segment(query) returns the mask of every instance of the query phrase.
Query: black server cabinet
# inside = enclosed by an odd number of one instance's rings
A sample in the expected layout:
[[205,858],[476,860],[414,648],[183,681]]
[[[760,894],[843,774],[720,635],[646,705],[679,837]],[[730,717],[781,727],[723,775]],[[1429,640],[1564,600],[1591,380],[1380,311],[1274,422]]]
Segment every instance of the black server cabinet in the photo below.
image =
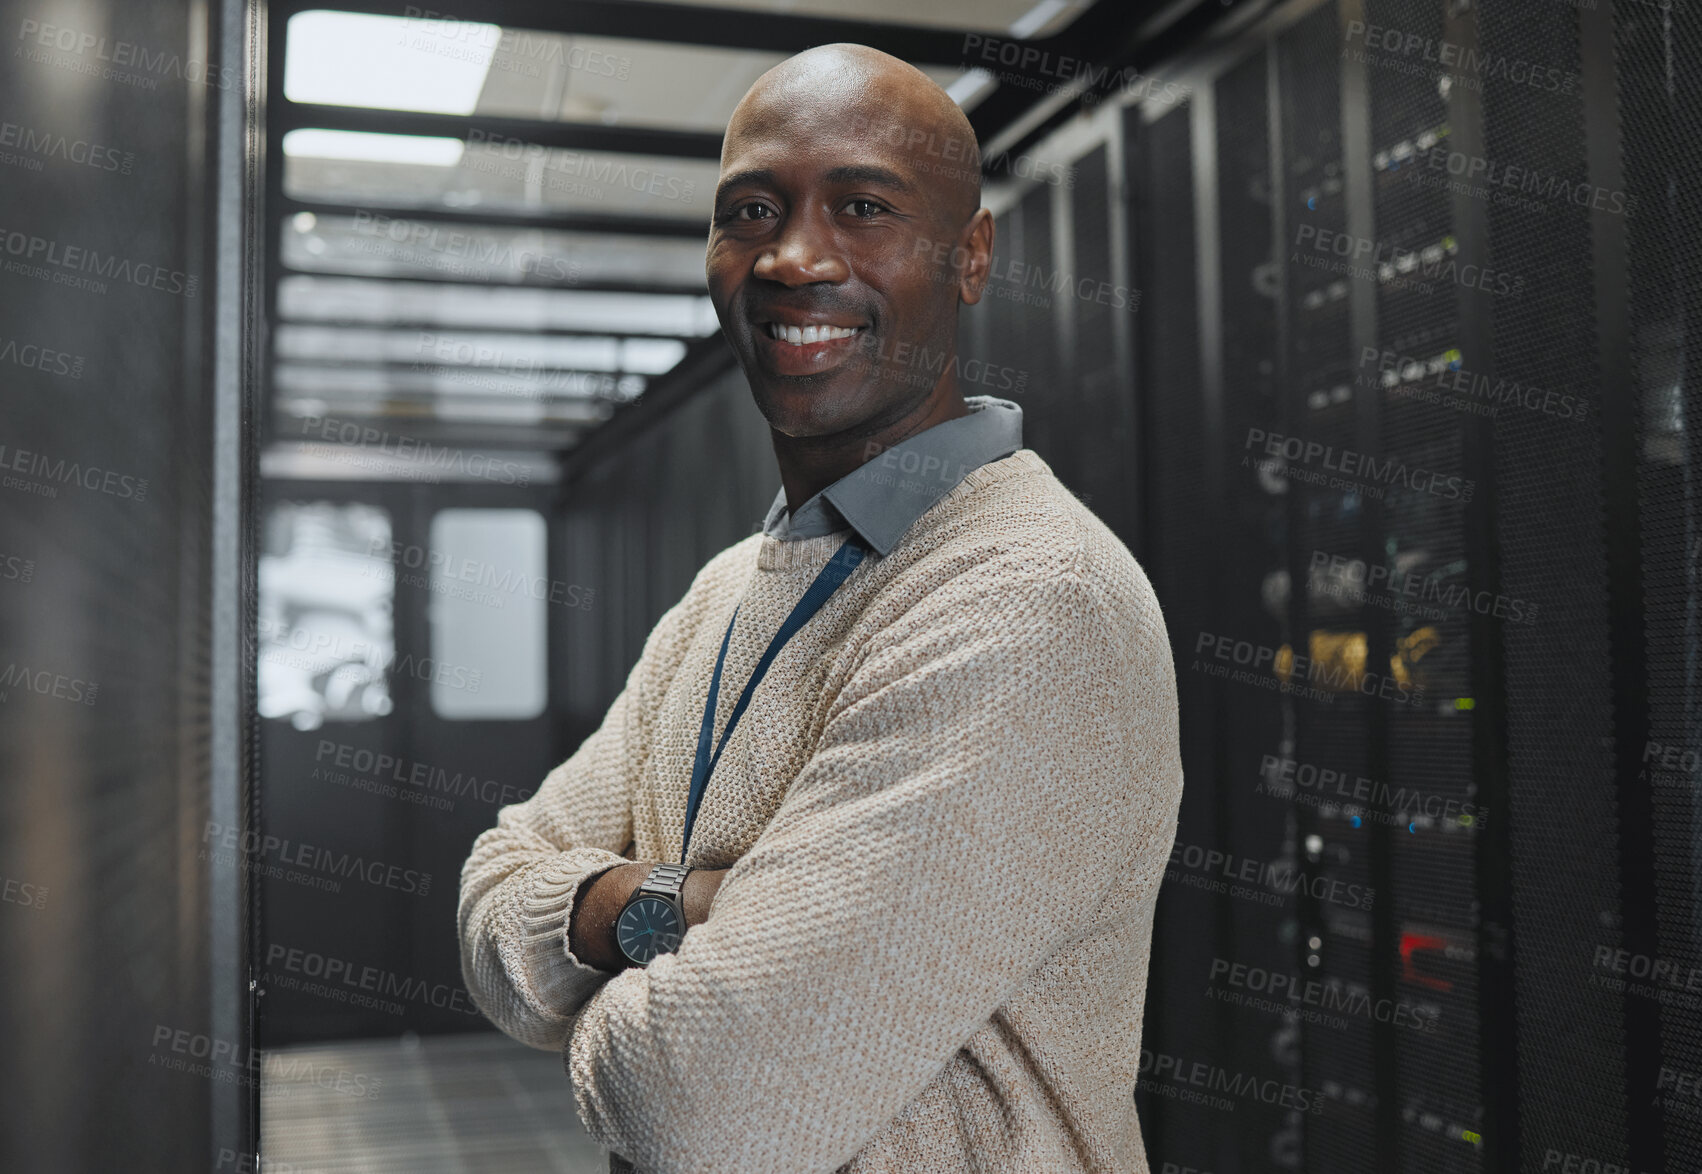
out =
[[[1626,653],[1644,660],[1646,733],[1617,766],[1628,788],[1646,797],[1650,836],[1645,863],[1653,874],[1633,878],[1655,888],[1648,901],[1658,954],[1685,989],[1666,979],[1657,1023],[1658,1047],[1632,1057],[1627,1102],[1660,1113],[1659,1128],[1669,1169],[1702,1166],[1702,1104],[1695,1092],[1702,1047],[1702,980],[1692,981],[1702,963],[1697,916],[1697,788],[1702,782],[1702,612],[1697,605],[1702,552],[1697,476],[1702,467],[1702,390],[1687,372],[1689,355],[1702,353],[1702,100],[1702,12],[1695,7],[1629,3],[1597,16],[1584,43],[1591,66],[1611,53],[1619,153],[1593,162],[1586,191],[1592,206],[1633,209],[1609,222],[1624,234],[1603,247],[1622,261],[1606,274],[1624,273],[1623,285],[1596,286],[1612,306],[1601,331],[1609,363],[1622,356],[1614,399],[1627,406],[1616,414],[1606,466],[1619,476],[1610,482],[1609,516],[1627,513],[1638,520],[1638,533],[1615,532],[1607,567],[1636,569],[1637,582],[1614,574],[1611,588],[1642,601],[1642,629],[1624,632]],[[1606,70],[1584,68],[1591,80]]]
[[[1464,5],[1428,0],[1344,0],[1283,8],[1203,71],[1193,104],[1130,119],[1131,240],[1142,293],[1137,355],[1146,560],[1170,620],[1182,687],[1187,790],[1176,864],[1162,896],[1147,1028],[1153,1051],[1190,1049],[1230,1069],[1267,1065],[1322,1097],[1317,1112],[1273,1114],[1138,1093],[1154,1162],[1207,1169],[1407,1170],[1682,1169],[1702,1159],[1702,1001],[1697,929],[1701,533],[1694,503],[1696,392],[1688,381],[1702,225],[1697,62],[1702,16],[1680,4]],[[1260,905],[1196,882],[1185,854],[1196,846],[1222,859],[1288,866],[1308,878],[1283,901]],[[1204,954],[1288,978],[1288,1013],[1273,1032],[1244,998],[1226,1010],[1199,969]],[[1211,664],[1226,638],[1252,651],[1252,676]]]

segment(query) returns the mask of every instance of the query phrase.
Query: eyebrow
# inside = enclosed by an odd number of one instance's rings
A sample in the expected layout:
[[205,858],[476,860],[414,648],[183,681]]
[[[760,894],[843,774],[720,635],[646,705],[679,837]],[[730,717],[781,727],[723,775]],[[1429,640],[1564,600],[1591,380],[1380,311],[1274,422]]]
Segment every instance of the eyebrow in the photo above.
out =
[[[823,178],[830,184],[866,183],[887,187],[906,194],[915,193],[915,186],[898,173],[888,168],[869,164],[852,164],[836,167],[828,171]],[[735,172],[723,177],[717,189],[717,200],[724,197],[728,191],[740,187],[773,184],[777,176],[772,169],[754,168]]]

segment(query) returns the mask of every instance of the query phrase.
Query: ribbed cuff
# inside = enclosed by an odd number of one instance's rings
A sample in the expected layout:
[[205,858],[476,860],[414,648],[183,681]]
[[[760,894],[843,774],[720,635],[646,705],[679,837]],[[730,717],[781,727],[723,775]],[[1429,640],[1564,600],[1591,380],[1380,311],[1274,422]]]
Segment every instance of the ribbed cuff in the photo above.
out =
[[568,930],[571,911],[581,884],[615,866],[632,862],[628,858],[602,849],[583,847],[565,851],[553,860],[537,867],[518,913],[524,967],[540,1002],[557,1014],[574,1012],[601,982],[614,974],[586,964],[571,953]]

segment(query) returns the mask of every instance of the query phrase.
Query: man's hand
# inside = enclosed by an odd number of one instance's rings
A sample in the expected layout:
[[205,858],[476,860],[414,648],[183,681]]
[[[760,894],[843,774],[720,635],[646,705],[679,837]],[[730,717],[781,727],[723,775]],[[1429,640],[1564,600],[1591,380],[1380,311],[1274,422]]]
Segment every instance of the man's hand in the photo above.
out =
[[[569,929],[569,946],[574,956],[586,964],[615,974],[632,965],[621,953],[614,940],[613,927],[623,907],[649,874],[654,862],[639,861],[613,867],[594,877],[581,886],[571,913]],[[711,902],[729,869],[692,868],[680,892],[688,930],[706,920]]]

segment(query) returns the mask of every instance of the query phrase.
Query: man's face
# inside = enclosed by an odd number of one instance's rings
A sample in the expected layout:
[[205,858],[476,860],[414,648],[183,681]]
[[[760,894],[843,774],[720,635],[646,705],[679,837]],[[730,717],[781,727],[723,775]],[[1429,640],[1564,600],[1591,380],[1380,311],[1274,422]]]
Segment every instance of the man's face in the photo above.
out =
[[930,394],[952,362],[967,226],[949,183],[942,183],[928,168],[966,167],[962,143],[952,149],[920,150],[903,114],[885,110],[865,88],[847,87],[791,88],[746,99],[729,126],[706,259],[708,287],[722,326],[746,373],[758,406],[775,431],[793,437],[828,436],[897,419]]

